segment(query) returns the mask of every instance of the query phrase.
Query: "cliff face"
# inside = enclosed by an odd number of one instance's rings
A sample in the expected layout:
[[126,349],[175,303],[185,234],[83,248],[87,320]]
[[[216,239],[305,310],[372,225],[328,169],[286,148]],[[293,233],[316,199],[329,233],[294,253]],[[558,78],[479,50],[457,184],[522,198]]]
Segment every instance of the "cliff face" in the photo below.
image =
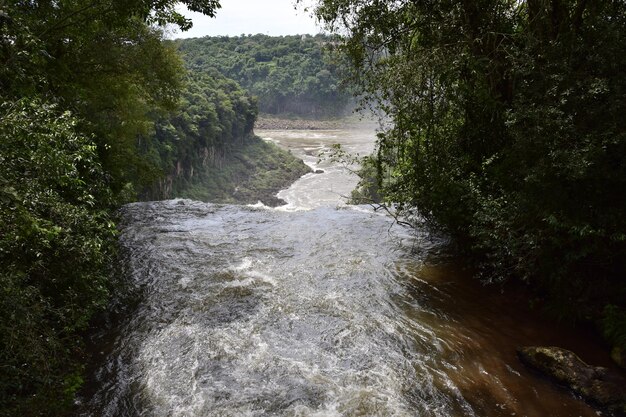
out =
[[203,170],[221,170],[227,162],[226,151],[213,146],[203,146],[199,151],[199,158],[196,159],[192,158],[179,159],[175,161],[173,169],[162,178],[158,179],[153,189],[148,192],[145,199],[151,199],[155,200],[175,198],[178,194],[184,190],[187,182],[193,182],[196,175]]
[[260,201],[269,206],[277,206],[285,203],[274,195],[279,191],[287,187],[301,176],[310,172],[310,168],[288,152],[273,144],[265,142],[257,137],[251,136],[229,150],[206,147],[201,149],[199,158],[176,162],[174,170],[159,181],[150,199],[189,198],[206,202],[250,204]]
[[[146,181],[146,186],[141,196],[145,200],[164,199],[177,197],[191,186],[197,187],[200,182],[219,174],[229,163],[229,158],[239,152],[253,139],[252,131],[257,113],[256,99],[250,96],[235,82],[224,77],[217,73],[189,73],[178,111],[163,117],[156,124],[154,134],[141,142],[143,148],[142,153],[146,155],[153,169],[153,178]],[[210,192],[204,196],[206,200],[215,196],[217,192]]]

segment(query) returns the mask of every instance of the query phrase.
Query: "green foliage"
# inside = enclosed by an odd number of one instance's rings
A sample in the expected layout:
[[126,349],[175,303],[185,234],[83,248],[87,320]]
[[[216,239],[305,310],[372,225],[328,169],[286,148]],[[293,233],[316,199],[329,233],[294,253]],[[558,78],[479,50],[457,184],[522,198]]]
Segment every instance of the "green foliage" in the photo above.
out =
[[[159,28],[145,23],[175,23],[184,28],[189,26],[189,22],[175,11],[176,1],[137,0],[125,1],[117,0],[97,1],[80,0],[52,2],[14,2],[1,7],[3,17],[0,21],[5,36],[0,38],[0,61],[7,63],[0,69],[0,93],[6,99],[14,99],[35,94],[56,100],[80,119],[79,129],[95,137],[101,162],[110,177],[110,186],[125,199],[134,199],[134,191],[154,180],[154,172],[141,169],[145,166],[136,146],[136,138],[153,130],[154,122],[163,112],[172,110],[177,106],[181,85],[182,63],[173,46],[162,42],[162,34]],[[215,0],[183,1],[194,10],[201,10],[211,15],[218,4]],[[135,169],[127,169],[130,163]]]
[[353,69],[352,80],[359,85],[369,103],[377,103],[393,121],[392,127],[379,137],[377,156],[379,186],[385,201],[408,213],[414,210],[464,243],[481,266],[483,278],[490,281],[518,277],[530,283],[565,314],[586,317],[597,316],[607,302],[623,306],[626,299],[626,118],[626,67],[620,64],[626,57],[626,4],[619,1],[516,1],[502,0],[419,2],[321,0],[316,11],[330,28],[348,32],[343,48],[350,57]]
[[258,34],[253,36],[229,37],[208,37],[182,40],[178,41],[180,50],[183,54],[187,67],[193,72],[209,72],[214,68],[225,76],[235,80],[252,94],[258,97],[260,112],[273,114],[290,113],[302,116],[334,116],[343,115],[350,100],[351,93],[340,85],[340,73],[345,64],[338,56],[330,53],[324,47],[332,44],[333,38],[323,35],[312,37],[291,36],[273,37]]
[[383,182],[378,179],[379,172],[377,158],[373,155],[363,157],[359,162],[360,164],[360,169],[356,172],[360,179],[357,186],[351,193],[349,204],[378,204],[382,203],[382,198],[380,194],[379,185]]
[[150,156],[154,168],[165,174],[148,192],[147,196],[153,198],[170,198],[176,196],[187,186],[194,176],[210,166],[222,166],[224,157],[242,144],[244,139],[251,135],[257,111],[255,100],[250,97],[235,82],[224,77],[215,71],[210,74],[192,73],[188,75],[179,110],[168,115],[161,117],[156,125],[154,135],[145,137],[141,142],[142,153]]
[[77,334],[85,329],[91,316],[106,303],[108,290],[108,265],[111,259],[115,228],[106,208],[111,196],[105,185],[105,175],[99,163],[95,143],[76,131],[77,120],[68,112],[60,112],[57,107],[35,99],[24,99],[11,104],[6,104],[1,108],[0,143],[0,277],[0,353],[3,366],[0,381],[0,409],[12,415],[28,414],[39,407],[50,407],[52,412],[68,403],[77,387],[80,367],[73,361],[81,342]]
[[161,31],[155,25],[172,23],[188,29],[190,22],[175,10],[176,3],[183,3],[193,10],[211,15],[220,4],[215,0],[104,0],[61,0],[57,1],[0,1],[0,205],[0,411],[0,415],[65,415],[82,380],[83,360],[82,335],[88,327],[90,318],[107,303],[110,286],[109,266],[113,252],[115,228],[110,215],[118,203],[135,197],[135,191],[159,175],[137,147],[137,136],[154,130],[154,123],[165,112],[175,108],[181,86],[182,63],[173,47],[163,44]]

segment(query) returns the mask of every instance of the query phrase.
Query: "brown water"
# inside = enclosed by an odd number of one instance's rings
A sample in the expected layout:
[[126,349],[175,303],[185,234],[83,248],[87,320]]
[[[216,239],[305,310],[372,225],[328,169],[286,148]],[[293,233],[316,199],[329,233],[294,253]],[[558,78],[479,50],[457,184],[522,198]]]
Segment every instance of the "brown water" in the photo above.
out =
[[[443,347],[441,361],[444,371],[479,416],[592,416],[601,414],[561,387],[557,386],[520,363],[515,353],[517,347],[532,345],[560,346],[572,350],[588,363],[614,367],[607,353],[607,348],[600,344],[596,334],[590,329],[574,329],[567,325],[548,320],[538,312],[530,309],[523,289],[510,287],[503,291],[499,288],[482,286],[468,273],[449,261],[432,259],[433,263],[419,267],[411,273],[417,281],[414,288],[416,299],[427,299],[430,306],[441,314],[429,315],[407,305],[406,313],[416,321],[428,324],[441,338]],[[424,290],[425,285],[433,287],[431,291]],[[465,415],[461,412],[455,415]]]
[[524,345],[558,345],[573,350],[590,363],[608,365],[609,359],[592,334],[560,326],[529,310],[522,294],[512,289],[503,295],[497,287],[484,288],[463,271],[459,261],[446,254],[446,240],[422,230],[416,232],[394,224],[389,218],[366,207],[346,207],[342,198],[356,182],[346,171],[327,161],[318,161],[317,153],[338,141],[351,151],[366,152],[372,145],[372,131],[259,132],[304,157],[310,165],[326,173],[308,175],[280,195],[290,204],[284,208],[221,206],[183,200],[131,204],[124,208],[123,250],[127,255],[126,278],[138,302],[130,314],[109,332],[111,348],[96,376],[97,389],[85,399],[81,416],[494,416],[562,417],[595,416],[599,413],[563,389],[526,370],[517,360],[514,348]]

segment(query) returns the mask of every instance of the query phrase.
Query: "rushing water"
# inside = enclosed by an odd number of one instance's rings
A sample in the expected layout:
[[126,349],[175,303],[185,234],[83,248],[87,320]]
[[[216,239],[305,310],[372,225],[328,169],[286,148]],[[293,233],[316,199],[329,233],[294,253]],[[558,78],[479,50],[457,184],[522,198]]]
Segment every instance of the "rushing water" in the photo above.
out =
[[536,318],[523,301],[480,286],[443,253],[444,242],[422,230],[419,234],[393,224],[390,219],[367,208],[341,205],[341,195],[347,194],[356,181],[330,162],[318,162],[317,153],[338,141],[351,151],[365,152],[372,148],[372,134],[361,131],[293,132],[267,131],[260,134],[290,149],[324,174],[309,174],[280,195],[290,204],[278,210],[264,207],[222,206],[184,200],[130,204],[123,209],[124,224],[121,242],[127,257],[124,275],[135,298],[133,306],[102,340],[103,360],[82,408],[84,416],[556,416],[592,416],[598,413],[566,391],[525,370],[515,357],[515,346],[533,344],[555,344],[575,349],[583,358],[600,365],[607,360],[584,333],[575,333]]
[[348,197],[357,184],[358,178],[349,171],[356,166],[347,166],[342,162],[333,162],[330,157],[333,144],[341,144],[343,151],[355,156],[369,155],[373,151],[375,134],[373,128],[361,127],[355,127],[351,129],[319,131],[285,130],[261,130],[256,133],[265,139],[276,143],[288,149],[297,157],[301,159],[317,173],[311,173],[304,176],[289,188],[278,193],[278,197],[289,203],[279,209],[288,211],[307,210],[322,207],[331,207],[344,206]]

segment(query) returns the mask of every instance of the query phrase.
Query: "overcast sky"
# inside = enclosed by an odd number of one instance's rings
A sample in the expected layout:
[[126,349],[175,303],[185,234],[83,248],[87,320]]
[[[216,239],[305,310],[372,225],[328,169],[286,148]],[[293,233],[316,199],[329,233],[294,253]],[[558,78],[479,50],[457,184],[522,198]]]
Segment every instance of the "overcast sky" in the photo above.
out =
[[210,18],[199,13],[189,12],[185,7],[179,10],[193,20],[193,28],[186,32],[179,32],[172,34],[172,38],[181,38],[223,35],[235,36],[243,34],[255,34],[260,33],[274,36],[300,34],[316,34],[321,31],[314,18],[310,16],[310,12],[305,12],[300,5],[296,11],[294,8],[295,0],[221,0],[222,8],[217,10],[216,18]]

